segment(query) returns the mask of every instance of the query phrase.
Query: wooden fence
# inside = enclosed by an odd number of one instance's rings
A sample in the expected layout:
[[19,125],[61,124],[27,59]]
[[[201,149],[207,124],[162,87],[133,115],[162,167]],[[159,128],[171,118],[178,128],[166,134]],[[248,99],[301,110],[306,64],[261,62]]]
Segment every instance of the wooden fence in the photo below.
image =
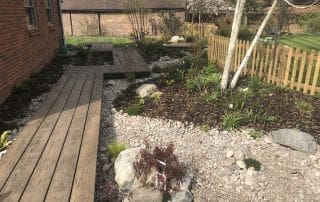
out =
[[[280,86],[285,87],[308,94],[313,95],[320,92],[320,52],[316,53],[314,50],[310,51],[300,49],[281,45],[278,46],[276,50],[274,44],[258,44],[254,50],[249,62],[243,72],[246,75],[255,75],[260,77],[263,81]],[[229,38],[215,35],[211,35],[209,38],[209,49],[208,51],[209,61],[217,63],[221,67],[223,67],[226,59],[229,42]],[[250,42],[248,41],[239,40],[237,43],[232,65],[232,71],[236,71],[249,48]]]

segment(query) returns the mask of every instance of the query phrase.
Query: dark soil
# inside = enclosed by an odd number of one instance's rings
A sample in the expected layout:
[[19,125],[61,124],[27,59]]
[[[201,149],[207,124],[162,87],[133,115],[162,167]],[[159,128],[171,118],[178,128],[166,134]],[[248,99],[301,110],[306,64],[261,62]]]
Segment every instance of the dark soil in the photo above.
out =
[[[275,120],[262,122],[249,120],[242,121],[241,126],[246,127],[254,128],[258,130],[269,131],[285,128],[298,128],[313,135],[320,144],[320,99],[316,97],[305,95],[301,93],[285,89],[272,87],[271,85],[264,85],[260,92],[255,94],[254,97],[246,102],[244,108],[237,110],[241,113],[245,113],[245,111],[252,110],[256,113],[265,115],[269,117],[275,117]],[[213,127],[217,127],[221,128],[222,117],[228,112],[236,110],[234,109],[229,109],[229,104],[233,103],[234,96],[229,93],[225,93],[217,100],[209,102],[205,101],[199,92],[190,92],[185,86],[183,82],[177,82],[173,85],[167,85],[164,79],[152,80],[158,87],[160,91],[164,93],[159,101],[149,99],[145,100],[143,116],[155,118],[162,118],[187,122],[192,122],[197,125],[208,124]],[[135,89],[142,84],[137,84],[131,86],[123,92],[123,96],[119,97],[114,103],[116,108],[126,111],[128,107],[138,102],[135,93]],[[313,111],[309,112],[300,110],[296,105],[297,100],[302,100],[312,105]],[[249,78],[242,78],[240,86],[246,87],[248,82]]]
[[40,95],[49,91],[52,87],[59,79],[64,72],[63,68],[63,64],[65,64],[65,60],[62,58],[55,58],[53,61],[40,71],[38,73],[32,74],[30,78],[19,85],[14,89],[10,97],[7,98],[0,106],[0,133],[2,131],[16,129],[18,128],[17,124],[18,120],[25,117],[25,110],[29,105],[32,99]]

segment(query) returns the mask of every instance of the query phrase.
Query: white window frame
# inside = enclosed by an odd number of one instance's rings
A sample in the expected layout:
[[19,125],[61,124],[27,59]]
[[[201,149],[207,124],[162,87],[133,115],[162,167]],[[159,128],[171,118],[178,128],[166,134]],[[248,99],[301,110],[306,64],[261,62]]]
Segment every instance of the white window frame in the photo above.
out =
[[25,8],[27,24],[29,29],[36,28],[37,28],[38,24],[37,17],[36,4],[36,0],[25,0]]
[[43,0],[45,1],[45,5],[47,17],[48,23],[49,25],[53,25],[54,23],[54,15],[53,8],[52,4],[53,6],[53,1],[51,0]]

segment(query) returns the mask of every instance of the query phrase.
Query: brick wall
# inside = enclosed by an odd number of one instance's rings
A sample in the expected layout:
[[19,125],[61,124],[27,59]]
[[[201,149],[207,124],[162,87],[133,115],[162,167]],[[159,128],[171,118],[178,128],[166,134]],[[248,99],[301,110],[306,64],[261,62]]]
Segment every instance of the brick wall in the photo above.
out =
[[[64,12],[63,15],[64,32],[66,36],[99,36],[99,22],[97,13],[78,13]],[[101,36],[126,36],[133,32],[132,28],[127,15],[123,13],[100,13]],[[176,15],[184,22],[184,12],[177,12]],[[148,18],[158,17],[161,12],[153,12]],[[151,33],[151,27],[149,23],[148,26]]]
[[37,22],[37,28],[28,30],[24,4],[24,0],[0,0],[0,103],[9,95],[13,87],[20,82],[28,77],[31,73],[39,70],[51,61],[55,55],[61,38],[61,28],[57,0],[53,0],[54,24],[49,26],[45,7],[44,6],[43,0],[36,0]]

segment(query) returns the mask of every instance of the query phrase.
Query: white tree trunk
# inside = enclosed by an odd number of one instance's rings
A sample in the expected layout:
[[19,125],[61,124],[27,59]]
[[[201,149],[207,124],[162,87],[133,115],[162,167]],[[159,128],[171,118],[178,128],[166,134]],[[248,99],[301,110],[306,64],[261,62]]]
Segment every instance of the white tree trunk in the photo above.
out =
[[260,27],[247,52],[245,57],[242,61],[237,71],[232,80],[231,84],[231,88],[235,88],[239,79],[241,73],[247,64],[257,43],[264,30],[265,27],[275,9],[278,2],[278,0],[274,0],[272,5],[265,18]]
[[222,90],[226,90],[228,86],[229,74],[235,49],[238,35],[240,27],[242,15],[243,15],[244,8],[246,1],[247,0],[237,0],[234,16],[233,22],[231,35],[229,44],[227,57],[226,57],[224,70],[221,83],[221,88]]

